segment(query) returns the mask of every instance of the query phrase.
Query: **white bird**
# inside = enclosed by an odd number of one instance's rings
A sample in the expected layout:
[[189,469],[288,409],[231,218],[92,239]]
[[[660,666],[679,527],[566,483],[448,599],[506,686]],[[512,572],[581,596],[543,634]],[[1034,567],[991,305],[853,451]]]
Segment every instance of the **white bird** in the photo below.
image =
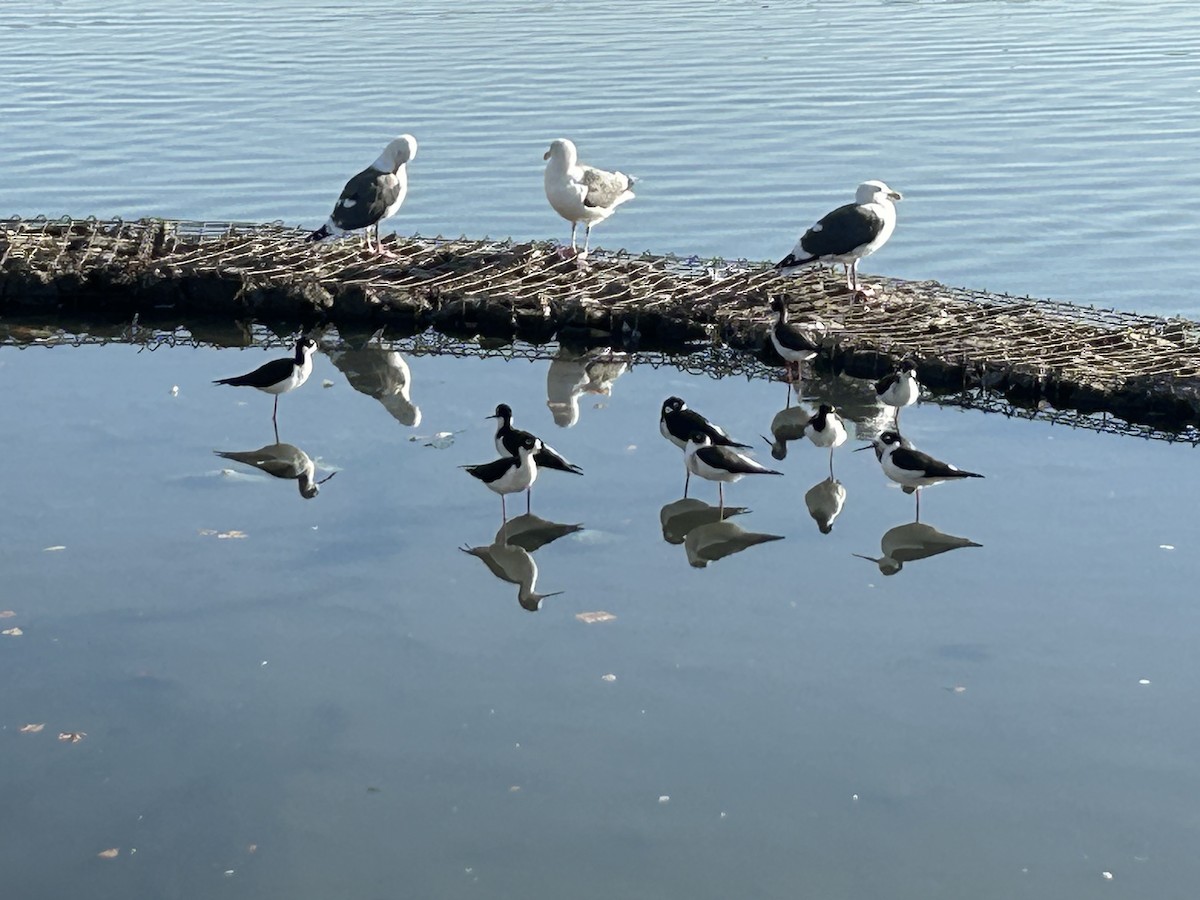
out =
[[810,418],[804,429],[805,436],[815,445],[823,448],[827,447],[830,451],[830,476],[833,477],[833,450],[845,442],[847,438],[847,432],[843,422],[833,406],[826,404],[821,404],[818,408],[818,412]]
[[828,213],[802,235],[790,253],[774,266],[780,274],[789,275],[806,266],[815,263],[841,263],[848,266],[848,286],[855,294],[867,292],[860,291],[857,278],[857,262],[882,247],[893,233],[897,220],[894,202],[902,199],[901,193],[890,188],[883,181],[871,180],[858,185],[855,203],[842,206]]
[[[417,143],[413,135],[405,134],[391,141],[374,162],[347,182],[326,224],[310,234],[307,240],[312,241],[339,236],[349,231],[366,229],[367,248],[386,255],[393,255],[384,249],[378,233],[379,223],[397,212],[405,199],[407,191],[407,165],[416,155]],[[373,230],[375,238],[375,245],[370,238]]]
[[559,215],[572,223],[571,244],[572,251],[576,251],[576,228],[581,221],[585,226],[585,245],[582,255],[586,257],[590,243],[590,230],[592,226],[606,219],[623,203],[636,197],[631,189],[635,179],[620,172],[610,172],[579,163],[576,147],[572,141],[562,138],[553,141],[543,158],[548,161],[544,175],[545,193],[550,204]]

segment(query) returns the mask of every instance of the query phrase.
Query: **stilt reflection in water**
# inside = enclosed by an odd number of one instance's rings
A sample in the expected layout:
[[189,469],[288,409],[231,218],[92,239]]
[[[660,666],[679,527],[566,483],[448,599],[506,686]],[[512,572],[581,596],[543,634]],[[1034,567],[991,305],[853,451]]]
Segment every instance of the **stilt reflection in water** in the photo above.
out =
[[843,508],[847,493],[842,483],[830,476],[810,488],[805,494],[805,504],[810,515],[817,524],[821,534],[829,534],[832,530],[833,524]]
[[518,585],[518,601],[521,607],[531,612],[539,611],[543,599],[563,593],[562,591],[543,593],[536,592],[536,584],[538,576],[538,567],[530,552],[515,543],[497,542],[487,546],[471,547],[461,547],[462,551],[482,560],[496,577],[508,583]]
[[686,536],[692,529],[750,512],[749,508],[732,506],[721,509],[694,498],[683,498],[664,505],[660,511],[660,521],[663,537],[667,543],[677,545],[683,543]]
[[244,464],[277,478],[297,481],[300,494],[307,500],[317,496],[320,486],[332,478],[336,470],[318,481],[315,477],[316,464],[303,450],[291,444],[277,442],[252,451],[226,451],[214,450],[215,454],[223,458]]
[[762,436],[771,446],[771,454],[774,459],[779,460],[785,459],[787,454],[787,443],[805,438],[805,429],[811,417],[810,413],[801,406],[788,406],[776,413],[772,420],[770,427],[771,437]]
[[852,554],[858,558],[876,563],[883,575],[893,575],[900,571],[905,563],[923,559],[956,549],[968,547],[981,547],[982,545],[968,539],[944,533],[925,523],[913,522],[893,527],[884,533],[881,540],[882,557],[876,558],[859,554]]
[[684,542],[685,550],[689,564],[696,568],[704,568],[711,562],[719,560],[759,544],[783,539],[782,535],[748,532],[732,521],[723,520],[694,528],[687,533]]

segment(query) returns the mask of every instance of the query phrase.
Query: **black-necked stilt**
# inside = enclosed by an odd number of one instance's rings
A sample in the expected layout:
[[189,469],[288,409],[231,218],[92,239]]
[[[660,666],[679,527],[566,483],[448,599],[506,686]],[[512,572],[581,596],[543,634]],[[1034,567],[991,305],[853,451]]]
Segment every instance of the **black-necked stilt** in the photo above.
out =
[[821,534],[830,534],[835,520],[843,509],[847,493],[845,487],[831,476],[810,488],[805,494],[804,498],[806,507],[810,515],[818,525]]
[[[688,407],[682,399],[673,396],[666,399],[662,405],[660,417],[660,432],[663,436],[681,449],[685,449],[691,436],[696,433],[707,435],[713,445],[745,449],[750,449],[750,445],[734,441],[722,428]],[[685,481],[684,497],[687,497],[691,472],[689,468]]]
[[830,475],[833,476],[833,450],[845,442],[847,435],[845,427],[835,408],[829,404],[820,404],[817,413],[810,418],[804,430],[805,436],[816,446],[829,449],[830,453],[829,457]]
[[561,216],[572,223],[571,250],[576,251],[576,228],[581,221],[585,226],[585,246],[580,257],[586,257],[590,243],[590,229],[613,214],[620,205],[636,197],[630,188],[636,180],[620,172],[610,172],[579,163],[576,146],[569,139],[561,138],[552,142],[544,157],[548,162],[544,174],[545,193],[552,208]]
[[319,494],[319,487],[335,475],[336,471],[319,480],[315,478],[316,464],[302,449],[287,443],[275,443],[253,451],[213,451],[220,457],[242,463],[277,478],[297,480],[300,494],[306,499],[311,499]]
[[777,353],[784,361],[790,401],[791,386],[793,382],[792,367],[795,367],[794,381],[799,382],[802,364],[815,358],[819,349],[819,345],[813,333],[788,322],[788,309],[786,300],[777,296],[771,303],[771,308],[777,313],[777,317],[769,332],[771,342]]
[[901,485],[905,493],[915,493],[917,521],[919,522],[920,504],[920,489],[947,481],[968,478],[983,478],[980,474],[959,469],[912,447],[898,432],[889,430],[881,433],[873,442],[858,449],[863,450],[873,447],[885,475],[891,480]]
[[[502,403],[497,406],[494,414],[488,418],[499,420],[495,438],[496,451],[504,455],[517,456],[520,448],[527,438],[536,437],[530,433],[513,427],[512,422],[513,415],[510,406]],[[583,471],[580,467],[568,461],[557,451],[541,440],[540,447],[534,458],[539,469],[549,469],[582,475]],[[531,490],[527,490],[527,514],[530,510],[530,498]]]
[[896,227],[896,213],[894,202],[902,199],[902,195],[881,181],[873,180],[858,185],[855,203],[842,206],[828,213],[802,235],[791,252],[775,265],[779,274],[788,275],[811,263],[842,263],[848,265],[848,287],[856,294],[869,292],[860,290],[857,278],[857,262],[879,249],[890,237]]
[[903,568],[904,563],[923,559],[956,549],[968,547],[981,547],[982,545],[968,539],[944,533],[926,524],[915,522],[890,528],[881,538],[881,558],[876,558],[858,554],[851,555],[875,563],[885,576],[894,575]]
[[918,401],[920,393],[920,385],[917,379],[915,363],[905,360],[895,370],[877,381],[874,386],[875,393],[880,402],[895,409],[895,422],[898,428],[899,410]]
[[502,505],[502,521],[507,522],[505,495],[528,490],[536,480],[537,474],[536,454],[542,447],[541,441],[531,435],[527,435],[518,446],[516,455],[510,455],[489,463],[462,467],[471,475],[484,483],[492,490],[501,495]]
[[731,447],[714,445],[710,435],[697,431],[688,440],[685,451],[685,464],[689,472],[711,481],[717,481],[719,490],[719,510],[723,511],[723,484],[736,482],[748,474],[767,474],[780,475],[784,473],[768,468]]
[[311,373],[313,367],[312,358],[317,346],[312,338],[302,337],[295,344],[293,357],[275,359],[244,375],[215,380],[214,384],[252,387],[275,396],[272,420],[276,421],[279,395],[295,389],[303,385]]
[[[407,165],[416,155],[417,143],[412,135],[405,134],[391,141],[374,162],[347,182],[326,224],[309,235],[308,240],[315,241],[337,236],[349,231],[365,230],[367,247],[385,255],[394,255],[384,249],[378,231],[380,222],[396,213],[404,201],[407,190]],[[374,231],[375,244],[370,240]]]

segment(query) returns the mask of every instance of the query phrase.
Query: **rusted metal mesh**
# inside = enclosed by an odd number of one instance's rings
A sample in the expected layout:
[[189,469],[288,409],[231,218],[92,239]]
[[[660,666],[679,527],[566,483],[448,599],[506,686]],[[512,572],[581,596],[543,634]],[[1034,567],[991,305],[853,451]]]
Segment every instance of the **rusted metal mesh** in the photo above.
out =
[[[143,326],[136,321],[122,325],[89,329],[48,324],[0,323],[0,345],[19,349],[129,344],[151,353],[162,348],[201,347],[272,347],[284,350],[291,347],[296,336],[271,332],[262,326],[238,325],[215,337],[202,337],[200,331],[181,326],[170,329]],[[396,339],[382,333],[343,336],[333,327],[320,334],[320,345],[325,352],[372,347],[393,350],[409,357],[438,356],[547,362],[581,355],[553,343],[537,346],[519,342],[488,346],[484,341],[455,338],[433,330]],[[1087,414],[1069,410],[1056,410],[1044,403],[1026,407],[1014,406],[1009,400],[980,386],[928,394],[926,398],[943,405],[974,409],[1018,419],[1049,422],[1069,427],[1195,446],[1200,445],[1200,429],[1169,430],[1130,422],[1102,413]],[[601,359],[609,352],[629,366],[669,367],[696,377],[780,380],[781,370],[746,353],[721,345],[713,345],[685,354],[640,351],[632,353],[595,348],[588,353]],[[827,372],[814,375],[807,384],[819,394],[834,376]]]
[[393,257],[367,253],[359,237],[313,244],[304,241],[307,231],[278,224],[148,220],[0,219],[0,274],[17,270],[83,278],[92,270],[125,266],[161,278],[233,277],[249,282],[317,285],[335,299],[329,317],[336,320],[336,303],[349,287],[445,305],[477,300],[512,310],[604,310],[603,324],[620,326],[636,338],[639,324],[654,315],[703,328],[701,335],[739,349],[761,348],[769,321],[768,299],[780,295],[788,301],[794,322],[818,325],[838,349],[940,361],[971,370],[979,383],[1021,375],[1030,395],[1055,398],[1085,388],[1091,407],[1109,391],[1124,390],[1123,411],[1138,404],[1139,392],[1168,394],[1195,405],[1200,394],[1200,323],[949,287],[936,283],[872,278],[878,294],[868,301],[848,295],[840,274],[816,268],[796,278],[778,278],[766,263],[594,251],[585,266],[562,256],[556,243],[389,236],[386,243]]

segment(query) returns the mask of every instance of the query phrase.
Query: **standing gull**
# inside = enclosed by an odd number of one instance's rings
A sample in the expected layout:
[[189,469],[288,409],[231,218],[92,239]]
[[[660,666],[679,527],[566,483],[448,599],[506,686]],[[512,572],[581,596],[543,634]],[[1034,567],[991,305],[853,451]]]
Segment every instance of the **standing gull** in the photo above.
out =
[[[368,249],[387,255],[392,255],[384,250],[378,231],[380,222],[396,213],[404,201],[407,191],[407,164],[416,156],[417,142],[413,136],[405,134],[390,142],[377,159],[368,167],[351,178],[346,184],[326,224],[309,235],[308,240],[313,241],[339,236],[346,232],[365,229]],[[370,239],[374,231],[375,245]]]
[[841,263],[848,266],[848,287],[856,294],[861,293],[857,277],[857,262],[880,248],[891,237],[896,225],[896,213],[894,202],[903,198],[900,192],[892,190],[883,181],[871,180],[858,185],[855,203],[842,206],[827,214],[801,236],[792,251],[774,266],[780,274],[789,275],[803,267],[815,263]]
[[582,255],[586,256],[590,243],[590,230],[592,226],[606,219],[623,203],[636,197],[630,189],[635,179],[620,172],[610,172],[579,163],[576,148],[572,141],[562,138],[553,141],[543,158],[548,161],[544,176],[545,193],[550,204],[558,214],[572,223],[571,244],[572,251],[576,251],[576,228],[581,221],[585,226],[585,245]]

